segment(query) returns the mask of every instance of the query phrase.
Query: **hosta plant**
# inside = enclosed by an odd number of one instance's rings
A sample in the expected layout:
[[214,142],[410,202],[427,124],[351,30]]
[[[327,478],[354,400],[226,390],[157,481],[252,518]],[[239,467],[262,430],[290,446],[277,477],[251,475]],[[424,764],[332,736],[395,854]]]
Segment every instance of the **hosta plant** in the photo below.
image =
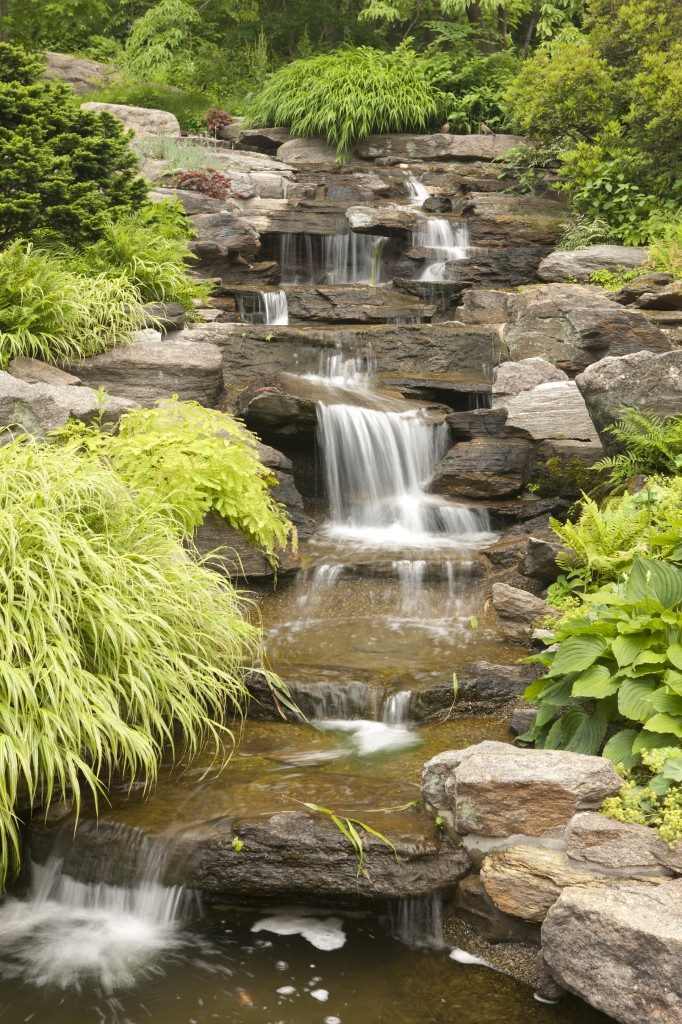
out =
[[548,667],[547,673],[528,687],[525,696],[539,705],[534,725],[524,738],[541,747],[571,750],[587,754],[598,753],[607,739],[603,754],[630,769],[639,762],[642,751],[679,745],[682,735],[682,570],[675,565],[636,556],[626,582],[610,585],[585,596],[585,611],[559,624],[552,639],[558,647],[533,658]]

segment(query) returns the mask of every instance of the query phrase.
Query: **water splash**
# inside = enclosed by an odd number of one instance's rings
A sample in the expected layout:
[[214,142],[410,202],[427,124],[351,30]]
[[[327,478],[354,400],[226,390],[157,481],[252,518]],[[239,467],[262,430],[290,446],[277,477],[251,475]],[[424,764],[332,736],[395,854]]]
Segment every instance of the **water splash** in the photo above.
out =
[[85,981],[94,981],[107,993],[132,986],[152,964],[158,954],[181,946],[185,942],[178,927],[192,903],[190,895],[181,887],[167,887],[161,884],[164,855],[158,850],[149,854],[144,874],[136,884],[129,887],[79,882],[62,871],[62,860],[54,856],[43,866],[33,866],[32,885],[27,900],[7,899],[0,909],[0,973],[7,978],[20,978],[38,986],[53,985],[63,989],[80,989]]
[[287,294],[281,289],[276,291],[258,291],[250,294],[246,293],[238,296],[237,301],[240,317],[244,323],[262,323],[268,325],[285,325],[289,323]]
[[412,175],[407,175],[406,186],[411,204],[416,205],[420,205],[431,196],[426,186]]
[[425,264],[419,279],[423,281],[436,282],[446,280],[447,262],[453,260],[463,260],[467,258],[470,243],[468,226],[463,223],[454,224],[443,218],[424,216],[413,234],[413,245],[432,251],[438,258]]

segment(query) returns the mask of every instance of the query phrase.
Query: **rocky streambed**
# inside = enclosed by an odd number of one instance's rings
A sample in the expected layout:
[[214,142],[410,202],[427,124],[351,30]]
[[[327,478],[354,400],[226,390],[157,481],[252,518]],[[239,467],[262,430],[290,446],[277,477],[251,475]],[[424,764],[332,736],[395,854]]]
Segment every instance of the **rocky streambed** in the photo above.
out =
[[[260,603],[270,663],[288,684],[303,715],[278,710],[257,674],[247,724],[234,723],[239,744],[227,767],[217,771],[211,750],[194,762],[166,769],[151,795],[115,786],[98,819],[86,808],[74,837],[69,807],[33,822],[27,842],[37,867],[22,896],[0,910],[1,997],[13,1020],[289,1021],[506,1021],[600,1021],[600,1010],[622,1021],[682,1021],[673,967],[679,960],[679,863],[644,831],[594,814],[621,781],[602,759],[512,748],[529,715],[520,698],[535,670],[524,663],[533,626],[550,611],[541,598],[559,571],[548,517],[565,512],[603,448],[603,427],[623,403],[679,410],[678,292],[665,275],[645,275],[616,296],[584,283],[593,267],[639,266],[647,257],[640,249],[553,253],[567,211],[554,198],[519,196],[493,160],[519,141],[500,137],[400,136],[372,138],[340,167],[323,144],[255,131],[214,147],[236,187],[229,201],[166,188],[158,160],[147,165],[158,198],[176,195],[195,224],[199,272],[216,280],[216,296],[191,324],[168,308],[164,331],[148,330],[109,353],[59,368],[17,359],[0,378],[0,420],[41,436],[73,416],[87,420],[99,412],[94,387],[113,395],[106,416],[174,394],[236,413],[262,438],[261,458],[272,470],[301,539],[300,553],[283,552],[276,588],[268,561],[222,520],[210,516],[196,535],[200,551],[226,546],[212,566],[244,580]],[[443,914],[491,942],[514,941],[544,1000],[575,993],[552,1010],[532,1000],[532,992],[458,948]],[[65,984],[57,1009],[47,994]]]

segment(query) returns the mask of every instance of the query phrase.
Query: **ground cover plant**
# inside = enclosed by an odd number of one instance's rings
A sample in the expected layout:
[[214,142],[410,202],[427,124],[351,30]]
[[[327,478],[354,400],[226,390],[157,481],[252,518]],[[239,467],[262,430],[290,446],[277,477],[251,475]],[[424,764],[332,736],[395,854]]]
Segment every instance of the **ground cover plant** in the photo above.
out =
[[87,453],[19,440],[0,447],[0,620],[4,644],[0,668],[0,875],[18,863],[19,841],[16,805],[18,796],[46,805],[69,796],[78,810],[83,789],[100,794],[111,771],[152,784],[163,749],[187,749],[190,754],[206,741],[232,739],[225,719],[246,700],[245,672],[261,655],[261,631],[244,617],[243,599],[227,581],[192,559],[163,503],[139,502],[114,469]]

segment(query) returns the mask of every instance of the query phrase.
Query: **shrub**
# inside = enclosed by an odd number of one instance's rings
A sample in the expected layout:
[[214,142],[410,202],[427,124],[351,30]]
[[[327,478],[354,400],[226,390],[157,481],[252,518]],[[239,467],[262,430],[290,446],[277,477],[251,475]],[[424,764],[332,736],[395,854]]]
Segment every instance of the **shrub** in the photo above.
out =
[[678,745],[682,732],[682,570],[673,564],[636,557],[625,584],[613,585],[585,597],[586,611],[559,624],[552,639],[557,649],[532,658],[550,667],[548,673],[529,687],[524,696],[539,703],[534,726],[524,737],[542,747],[566,749],[588,754],[598,753],[612,722],[617,728],[604,749],[604,755],[630,769],[639,761],[642,751]]
[[557,244],[557,248],[564,251],[573,251],[581,248],[599,244],[608,244],[615,240],[613,230],[605,219],[600,217],[592,219],[579,214],[570,221],[563,225],[563,232]]
[[251,124],[289,127],[294,135],[305,137],[321,136],[336,147],[339,155],[344,155],[353,144],[363,140],[373,133],[423,131],[441,124],[447,111],[447,98],[441,87],[446,79],[442,62],[416,53],[407,40],[389,53],[368,47],[347,48],[311,58],[295,60],[272,75],[253,102],[249,115]]
[[155,505],[162,499],[175,525],[183,536],[190,537],[209,511],[215,512],[244,534],[250,543],[263,549],[273,563],[277,561],[277,550],[296,543],[296,533],[284,508],[270,495],[270,488],[279,486],[277,478],[259,462],[256,437],[231,417],[214,410],[208,410],[193,401],[161,400],[155,408],[135,410],[122,416],[116,433],[75,424],[66,432],[70,446],[83,447],[90,453],[106,458],[141,501]]
[[228,110],[212,108],[207,111],[205,116],[208,135],[216,135],[219,130],[227,127],[233,123],[233,118]]
[[651,264],[653,269],[668,272],[674,275],[677,280],[682,279],[682,213],[661,222],[660,218],[653,217],[648,226],[650,234],[649,249]]
[[491,54],[476,54],[453,72],[446,120],[452,133],[477,133],[482,122],[495,133],[507,131],[509,120],[503,97],[518,70],[519,62],[513,51],[508,50]]
[[[621,764],[621,770],[626,780],[619,796],[605,799],[600,812],[617,820],[654,827],[660,836],[671,848],[675,848],[682,837],[682,783],[682,747],[674,746],[641,752],[641,765],[633,771],[624,770]],[[625,755],[628,760],[627,743],[624,743]]]
[[143,322],[142,301],[139,291],[125,276],[87,275],[75,272],[58,254],[37,249],[30,243],[16,241],[0,253],[0,366],[17,356],[28,356],[50,361],[80,358],[104,351],[123,339]]
[[206,739],[232,738],[223,723],[226,709],[238,710],[247,693],[243,673],[261,654],[261,632],[244,619],[240,595],[216,574],[196,563],[183,549],[162,507],[138,503],[116,473],[92,457],[67,450],[16,441],[0,448],[0,616],[4,641],[0,677],[0,871],[19,858],[18,824],[14,810],[18,792],[25,786],[32,800],[46,805],[70,793],[78,810],[83,786],[96,796],[104,788],[100,778],[115,770],[149,785],[152,781],[165,748],[185,745],[191,754]]
[[67,86],[39,79],[41,64],[7,43],[0,43],[0,241],[46,233],[59,236],[72,243],[88,243],[101,235],[106,219],[137,209],[146,199],[147,184],[137,176],[137,161],[128,144],[128,136],[120,122],[108,114],[94,114],[80,109],[79,101]]

